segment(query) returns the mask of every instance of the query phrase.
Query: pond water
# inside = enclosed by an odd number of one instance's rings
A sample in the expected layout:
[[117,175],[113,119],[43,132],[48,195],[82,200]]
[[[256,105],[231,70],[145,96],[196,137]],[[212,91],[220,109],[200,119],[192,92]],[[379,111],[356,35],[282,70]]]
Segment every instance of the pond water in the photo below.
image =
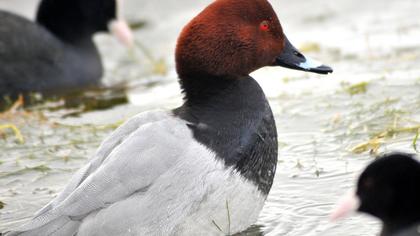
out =
[[[370,1],[354,0],[299,0],[295,1],[272,1],[290,40],[306,54],[316,58],[336,69],[332,75],[322,76],[278,68],[263,68],[253,74],[268,96],[276,118],[279,136],[279,160],[275,182],[257,224],[248,235],[285,235],[289,236],[318,235],[350,235],[367,236],[376,235],[380,227],[378,222],[370,217],[357,215],[336,223],[328,223],[328,214],[339,197],[353,187],[358,174],[375,156],[368,151],[373,148],[378,153],[395,150],[414,152],[413,141],[416,134],[414,127],[420,126],[420,22],[418,16],[419,0],[374,0]],[[88,112],[75,116],[68,116],[73,110],[51,110],[40,107],[34,110],[0,114],[0,124],[13,123],[20,129],[25,141],[21,145],[9,131],[0,133],[0,202],[5,204],[0,211],[0,232],[20,224],[55,196],[63,187],[71,176],[95,151],[101,141],[124,120],[139,112],[156,108],[174,108],[181,103],[173,60],[175,41],[183,25],[211,1],[197,0],[164,0],[160,1],[126,0],[126,16],[133,21],[143,20],[147,22],[145,27],[136,31],[136,37],[151,53],[156,60],[162,58],[166,63],[168,73],[164,75],[155,74],[151,61],[139,52],[128,52],[108,36],[99,36],[97,40],[104,58],[107,74],[104,80],[108,85],[126,81],[131,89],[127,92],[130,103],[105,110]],[[0,8],[13,10],[31,17],[36,0],[0,0]],[[381,138],[372,139],[382,133]]]

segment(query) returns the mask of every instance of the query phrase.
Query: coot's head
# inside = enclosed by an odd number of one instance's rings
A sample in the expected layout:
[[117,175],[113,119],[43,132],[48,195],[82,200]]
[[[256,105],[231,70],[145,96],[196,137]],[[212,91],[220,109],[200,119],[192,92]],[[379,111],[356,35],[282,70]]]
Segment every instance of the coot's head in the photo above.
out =
[[208,75],[215,77],[244,77],[253,71],[265,66],[272,66],[277,65],[295,69],[325,74],[332,72],[331,68],[307,59],[293,47],[285,35],[279,20],[268,0],[216,0],[200,13],[184,28],[178,41],[176,53],[177,70],[181,78]]
[[89,39],[96,33],[101,32],[106,32],[110,31],[116,35],[118,39],[128,46],[132,44],[132,38],[131,31],[122,17],[122,4],[123,0],[42,0],[39,6],[36,19],[38,23],[44,26],[59,38],[67,42],[74,43]]
[[356,194],[341,203],[332,216],[333,219],[341,218],[352,210],[356,210],[360,212],[367,213],[380,219],[385,223],[385,227],[390,227],[399,228],[420,221],[420,163],[415,159],[414,155],[403,153],[391,153],[384,155],[369,165],[363,172],[358,180]]

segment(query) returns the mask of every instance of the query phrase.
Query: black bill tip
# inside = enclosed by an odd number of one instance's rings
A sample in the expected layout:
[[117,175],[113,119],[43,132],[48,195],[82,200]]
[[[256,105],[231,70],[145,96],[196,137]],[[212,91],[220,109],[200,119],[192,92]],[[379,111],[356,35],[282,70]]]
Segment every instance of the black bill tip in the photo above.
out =
[[333,72],[333,69],[330,67],[326,65],[321,65],[321,66],[314,68],[310,68],[309,71],[320,74],[328,74]]

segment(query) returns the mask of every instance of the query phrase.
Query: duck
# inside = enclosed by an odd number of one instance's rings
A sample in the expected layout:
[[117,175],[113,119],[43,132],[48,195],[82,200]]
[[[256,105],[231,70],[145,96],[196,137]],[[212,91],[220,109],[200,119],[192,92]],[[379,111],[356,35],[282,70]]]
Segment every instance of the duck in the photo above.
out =
[[33,219],[8,235],[102,235],[231,235],[245,230],[256,221],[272,186],[277,164],[278,146],[276,126],[272,111],[262,89],[248,73],[265,66],[282,66],[299,70],[324,74],[332,72],[331,68],[304,57],[286,38],[275,11],[267,0],[216,0],[209,5],[186,25],[179,36],[175,51],[176,68],[184,101],[180,107],[170,110],[155,110],[143,112],[128,120],[103,141],[96,153],[73,177],[61,193],[35,215]]
[[381,220],[382,224],[381,236],[416,236],[420,235],[420,205],[419,201],[420,197],[420,164],[417,158],[414,154],[399,152],[392,152],[384,154],[367,166],[358,179],[356,192],[347,194],[340,202],[332,213],[330,218],[334,221],[343,218],[351,213],[356,211],[370,215]]
[[40,93],[44,95],[57,95],[99,85],[103,74],[103,67],[100,55],[92,37],[97,33],[111,32],[125,45],[130,48],[133,43],[133,35],[127,23],[122,17],[122,0],[41,0],[36,15],[36,20],[32,21],[11,12],[0,10],[0,65],[0,97],[7,97],[15,99],[20,95],[25,95],[29,93]]

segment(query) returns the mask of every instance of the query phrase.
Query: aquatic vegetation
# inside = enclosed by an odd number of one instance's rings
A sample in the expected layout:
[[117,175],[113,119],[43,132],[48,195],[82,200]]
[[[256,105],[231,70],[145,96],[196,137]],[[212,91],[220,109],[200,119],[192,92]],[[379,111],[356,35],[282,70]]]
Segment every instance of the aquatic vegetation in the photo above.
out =
[[355,95],[365,93],[367,92],[367,88],[369,84],[368,82],[361,82],[356,84],[350,85],[343,84],[343,86],[346,92],[351,95]]
[[17,140],[20,144],[22,144],[24,143],[24,139],[19,129],[15,125],[11,124],[2,124],[4,125],[0,125],[0,135],[2,131],[2,130],[11,129],[13,132]]
[[3,174],[0,175],[0,178],[3,178],[7,177],[20,175],[25,173],[33,171],[38,172],[44,173],[48,172],[52,170],[51,168],[45,165],[37,165],[39,166],[29,167],[25,167],[22,169],[16,171]]
[[303,44],[299,47],[299,49],[302,53],[315,52],[319,52],[321,49],[320,45],[318,44],[320,43],[312,42],[307,42]]
[[147,21],[141,20],[136,20],[128,19],[128,23],[130,28],[134,31],[144,28],[148,23]]
[[[25,141],[22,135],[20,130],[15,124],[11,123],[2,124],[0,121],[0,135],[8,129],[12,130],[14,134],[15,137],[20,144],[23,144]],[[22,96],[19,96],[18,100],[12,105],[10,109],[2,113],[0,113],[0,120],[1,122],[1,118],[8,117],[12,117],[15,115],[16,115],[18,109],[22,107],[24,105],[24,101]]]
[[229,204],[227,199],[225,204],[227,213],[228,227],[227,232],[226,232],[223,230],[221,228],[215,221],[216,220],[212,220],[213,225],[222,233],[227,236],[232,235],[231,232],[231,218]]
[[381,146],[381,145],[385,144],[387,139],[395,138],[396,135],[406,133],[412,133],[416,134],[416,135],[413,141],[413,148],[416,152],[417,150],[417,142],[419,134],[420,126],[420,125],[416,125],[418,126],[404,127],[391,127],[384,131],[374,136],[374,137],[367,141],[357,145],[351,149],[351,152],[358,154],[368,151],[372,153],[377,154],[378,150]]
[[[137,49],[144,54],[146,58],[152,67],[152,73],[159,75],[166,75],[168,71],[168,67],[167,67],[165,59],[161,58],[156,59],[148,48],[139,41],[137,40],[135,40],[135,44],[136,48]],[[134,59],[135,58],[135,54],[133,54]]]
[[420,153],[418,149],[417,143],[420,133],[420,128],[418,129],[417,130],[417,131],[412,143],[413,147],[414,150],[418,153]]

